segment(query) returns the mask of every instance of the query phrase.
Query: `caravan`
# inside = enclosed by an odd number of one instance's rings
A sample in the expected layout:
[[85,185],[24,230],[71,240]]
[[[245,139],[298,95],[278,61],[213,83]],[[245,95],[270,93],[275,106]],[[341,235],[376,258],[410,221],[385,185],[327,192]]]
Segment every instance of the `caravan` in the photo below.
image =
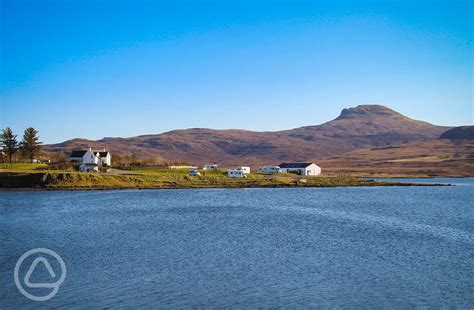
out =
[[258,169],[258,171],[262,173],[268,174],[275,173],[281,173],[282,171],[279,166],[265,166]]
[[250,174],[250,167],[246,166],[240,166],[235,170],[239,170],[242,171],[246,174]]
[[230,170],[227,170],[227,176],[230,178],[247,178],[247,176],[244,170],[234,169]]
[[203,170],[212,171],[212,170],[216,170],[218,169],[218,165],[216,164],[207,164],[203,166]]

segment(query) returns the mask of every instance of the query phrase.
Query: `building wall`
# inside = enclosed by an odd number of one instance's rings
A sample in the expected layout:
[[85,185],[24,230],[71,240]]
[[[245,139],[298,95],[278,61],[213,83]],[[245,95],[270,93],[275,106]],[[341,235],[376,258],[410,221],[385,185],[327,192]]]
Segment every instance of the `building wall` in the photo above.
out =
[[102,157],[100,160],[102,165],[110,166],[111,164],[111,156],[109,152],[106,157]]
[[282,168],[282,172],[287,173],[294,173],[299,175],[303,175],[304,177],[305,173],[304,168]]
[[95,154],[90,150],[89,150],[83,155],[82,159],[82,163],[94,164],[98,164],[99,162],[99,160]]
[[318,166],[314,164],[309,165],[311,166],[306,167],[305,171],[305,175],[308,176],[316,176],[321,174],[321,168]]

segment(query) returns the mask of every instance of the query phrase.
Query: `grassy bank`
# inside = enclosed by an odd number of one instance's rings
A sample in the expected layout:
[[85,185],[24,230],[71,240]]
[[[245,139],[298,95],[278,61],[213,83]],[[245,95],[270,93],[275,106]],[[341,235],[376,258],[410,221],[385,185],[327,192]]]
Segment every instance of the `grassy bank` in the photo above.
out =
[[350,186],[380,186],[411,185],[415,184],[392,182],[384,182],[365,180],[352,177],[309,177],[305,178],[280,176],[272,177],[257,174],[251,175],[246,179],[234,179],[219,175],[207,175],[199,177],[190,177],[186,175],[169,173],[157,174],[150,173],[146,174],[105,174],[70,172],[12,171],[0,172],[0,188],[23,189],[81,190],[90,189],[162,189],[185,188],[255,188],[260,187],[264,188],[285,187],[327,187]]
[[0,166],[0,172],[5,171],[13,172],[18,171],[23,171],[21,172],[28,171],[33,171],[38,170],[45,169],[49,166],[47,164],[43,164],[43,163],[39,164],[27,163],[11,163],[13,164],[5,163],[1,163]]

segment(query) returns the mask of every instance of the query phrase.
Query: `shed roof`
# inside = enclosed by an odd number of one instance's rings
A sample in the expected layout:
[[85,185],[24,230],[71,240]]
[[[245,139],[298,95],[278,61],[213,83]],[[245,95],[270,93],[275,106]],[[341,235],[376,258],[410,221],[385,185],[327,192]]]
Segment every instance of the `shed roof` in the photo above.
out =
[[309,166],[314,163],[301,163],[296,162],[292,163],[283,163],[278,166],[281,168],[305,168]]

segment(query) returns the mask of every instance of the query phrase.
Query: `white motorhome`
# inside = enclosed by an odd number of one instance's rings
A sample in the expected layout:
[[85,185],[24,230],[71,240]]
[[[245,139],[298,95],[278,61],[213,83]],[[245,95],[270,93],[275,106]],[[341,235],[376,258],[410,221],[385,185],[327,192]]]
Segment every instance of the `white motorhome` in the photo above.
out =
[[207,164],[203,166],[203,170],[207,170],[209,171],[213,170],[217,170],[218,168],[217,164]]
[[250,167],[246,166],[240,166],[235,170],[239,170],[242,171],[246,174],[250,174]]
[[258,169],[258,171],[262,173],[281,173],[282,171],[280,167],[278,166],[265,166]]
[[227,170],[227,176],[231,178],[245,178],[247,177],[246,173],[242,170],[234,169],[230,170]]

